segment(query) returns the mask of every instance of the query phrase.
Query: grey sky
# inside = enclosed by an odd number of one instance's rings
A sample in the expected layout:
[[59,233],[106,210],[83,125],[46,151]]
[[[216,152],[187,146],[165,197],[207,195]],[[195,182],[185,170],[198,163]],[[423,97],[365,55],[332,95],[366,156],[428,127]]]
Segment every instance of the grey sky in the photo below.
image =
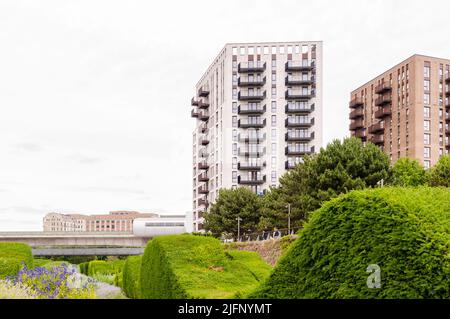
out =
[[350,91],[390,67],[415,53],[450,58],[448,29],[450,6],[449,1],[361,1],[211,1],[39,1],[1,0],[0,5],[0,225],[0,230],[40,230],[43,215],[50,211],[100,213],[122,209],[149,211],[184,212],[191,208],[191,134],[195,122],[190,117],[190,99],[194,93],[194,85],[224,44],[230,42],[324,40],[324,132],[325,142],[348,135],[348,103]]

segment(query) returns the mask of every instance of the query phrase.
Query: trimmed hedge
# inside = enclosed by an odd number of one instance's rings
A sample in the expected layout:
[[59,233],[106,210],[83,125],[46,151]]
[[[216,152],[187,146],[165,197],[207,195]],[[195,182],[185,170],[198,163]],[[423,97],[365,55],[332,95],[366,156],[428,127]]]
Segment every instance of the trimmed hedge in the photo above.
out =
[[81,274],[88,275],[88,272],[89,262],[84,262],[79,264],[79,270]]
[[189,235],[184,234],[156,237],[148,243],[142,259],[141,272],[141,297],[147,299],[212,298],[228,298],[241,296],[253,290],[269,275],[271,268],[268,264],[264,262],[258,254],[252,252],[236,251],[226,251],[220,241],[214,238]]
[[106,261],[99,260],[95,260],[88,263],[88,267],[87,272],[88,276],[92,276],[98,273],[100,274],[109,275],[113,275],[122,272],[123,266],[125,262],[124,260]]
[[[386,188],[351,192],[324,204],[322,208],[313,213],[311,220],[301,232],[297,240],[282,259],[266,282],[254,293],[249,296],[253,298],[450,298],[450,188]],[[367,285],[369,274],[366,270],[370,264],[377,264],[381,270],[381,289],[370,289]]]
[[123,291],[128,298],[139,299],[141,295],[140,286],[140,280],[141,268],[142,256],[131,256],[126,259],[122,274],[122,282],[121,286]]
[[33,260],[31,246],[21,243],[0,242],[0,280],[8,276],[12,276],[17,274],[24,264],[29,268],[33,268]]

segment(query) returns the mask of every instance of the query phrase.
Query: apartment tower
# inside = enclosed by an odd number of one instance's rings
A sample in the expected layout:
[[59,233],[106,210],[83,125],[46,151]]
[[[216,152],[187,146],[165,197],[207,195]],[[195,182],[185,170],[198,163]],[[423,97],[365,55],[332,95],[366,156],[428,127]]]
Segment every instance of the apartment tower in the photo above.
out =
[[191,101],[192,109],[191,116],[196,119],[196,126],[193,133],[193,215],[194,231],[202,230],[203,215],[216,199],[221,188],[247,187],[257,194],[262,194],[272,186],[276,186],[280,176],[300,162],[303,156],[319,150],[322,142],[322,42],[280,42],[278,43],[227,43],[196,85],[195,94]]
[[449,144],[450,80],[450,60],[418,55],[414,55],[372,80],[355,90],[351,93],[350,110],[350,130],[352,135],[360,138],[364,141],[369,141],[379,146],[390,158],[393,163],[400,158],[407,157],[418,160],[424,167],[428,168],[435,164],[443,154],[447,154],[450,148]]

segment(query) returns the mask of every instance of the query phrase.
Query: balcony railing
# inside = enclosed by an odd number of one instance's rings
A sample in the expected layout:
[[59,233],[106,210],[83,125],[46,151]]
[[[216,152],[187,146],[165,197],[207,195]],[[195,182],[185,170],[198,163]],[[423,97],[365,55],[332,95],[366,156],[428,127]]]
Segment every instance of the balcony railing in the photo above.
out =
[[303,159],[300,157],[296,157],[298,158],[288,158],[288,159],[285,163],[285,169],[292,169],[299,164],[303,163]]
[[371,142],[378,145],[384,143],[384,135],[375,135],[371,137]]
[[209,143],[209,137],[208,139],[207,135],[202,135],[199,137],[198,144],[204,145],[208,145]]
[[238,64],[238,72],[241,73],[261,72],[265,71],[266,67],[266,63],[261,61],[251,61],[247,62],[242,62]]
[[285,141],[306,141],[310,141],[314,139],[314,132],[311,132],[311,133],[307,131],[306,132],[300,131],[288,131],[285,135]]
[[208,207],[209,205],[209,203],[207,199],[199,198],[198,201],[198,206],[203,206]]
[[261,86],[265,85],[266,81],[266,77],[251,77],[245,76],[247,77],[239,77],[238,80],[238,86],[244,87],[251,86]]
[[191,106],[198,106],[198,100],[197,100],[193,97],[192,96],[191,102]]
[[191,117],[194,118],[198,118],[199,114],[199,111],[196,109],[192,109],[191,112]]
[[255,142],[255,143],[263,141],[266,139],[266,134],[264,133],[256,133],[256,131],[255,130],[255,134],[239,134],[238,137],[239,142],[243,142],[247,143],[251,142]]
[[378,94],[383,94],[392,90],[392,87],[390,83],[384,82],[375,87],[375,93]]
[[266,91],[257,92],[245,91],[242,91],[238,92],[238,100],[241,101],[260,101],[265,99],[266,97]]
[[446,115],[445,118],[446,124],[447,122],[450,126],[450,113]]
[[315,67],[315,62],[310,60],[304,60],[300,61],[287,61],[285,65],[285,70],[288,71],[309,71],[314,69]]
[[266,111],[266,105],[254,104],[249,104],[245,105],[239,105],[238,110],[238,114],[264,114]]
[[300,104],[299,103],[295,103],[289,102],[291,103],[287,103],[285,107],[285,112],[288,113],[311,113],[313,110],[314,112],[314,104],[309,105],[308,103],[304,103]]
[[205,109],[209,108],[210,105],[208,101],[199,100],[198,103],[198,107],[201,109]]
[[207,186],[205,185],[203,185],[198,188],[198,193],[201,194],[208,194],[209,192],[209,190]]
[[384,123],[385,122],[377,122],[379,123],[372,124],[369,128],[369,133],[372,134],[383,134],[385,128]]
[[392,99],[390,95],[383,95],[379,97],[375,100],[375,105],[378,106],[382,106],[388,104],[390,104],[392,101]]
[[450,84],[450,73],[445,80],[446,83]]
[[356,108],[365,106],[364,105],[364,103],[362,98],[357,97],[357,98],[352,99],[349,103],[349,107],[352,108]]
[[201,124],[198,128],[198,132],[201,133],[207,133],[208,131],[208,129],[206,123]]
[[265,166],[265,162],[259,160],[257,161],[243,161],[238,163],[238,170],[260,170]]
[[257,176],[245,175],[239,175],[238,178],[238,184],[247,185],[257,185],[265,183],[266,179],[266,176],[264,175],[258,174]]
[[314,152],[314,148],[307,145],[289,145],[285,147],[285,155],[302,155],[311,154]]
[[256,157],[263,156],[266,152],[266,148],[261,146],[256,146],[258,147],[248,148],[239,148],[238,151],[238,155],[241,156],[251,156]]
[[350,113],[349,118],[352,119],[356,119],[362,117],[363,117],[364,113],[363,109],[359,108],[357,108],[353,110]]
[[310,90],[304,91],[306,90],[287,89],[285,93],[285,98],[288,99],[309,99],[314,97],[315,95],[315,90]]
[[354,132],[354,136],[361,139],[361,140],[365,141],[367,140],[366,131],[364,130],[358,130]]
[[208,182],[209,180],[208,174],[207,173],[203,173],[198,176],[198,181],[201,182]]
[[263,119],[259,118],[257,119],[239,119],[238,122],[238,127],[241,128],[262,128],[266,126],[266,119]]
[[199,120],[204,121],[208,121],[209,119],[209,112],[205,110],[203,110],[198,112],[198,116]]
[[198,95],[201,97],[206,97],[208,96],[210,92],[208,87],[207,86],[203,86],[199,88]]
[[202,161],[198,163],[198,169],[201,170],[207,170],[209,167],[209,165],[207,161]]
[[391,106],[389,105],[385,105],[387,106],[380,107],[375,113],[375,118],[380,119],[391,115],[392,111],[391,110]]
[[314,83],[315,81],[315,76],[305,76],[289,75],[285,77],[285,84],[288,85],[310,85]]
[[356,120],[352,120],[350,124],[349,129],[352,131],[360,129],[364,127],[364,123],[362,119],[358,119]]
[[285,126],[288,127],[311,127],[313,124],[314,126],[314,118],[304,117],[288,117],[285,121]]

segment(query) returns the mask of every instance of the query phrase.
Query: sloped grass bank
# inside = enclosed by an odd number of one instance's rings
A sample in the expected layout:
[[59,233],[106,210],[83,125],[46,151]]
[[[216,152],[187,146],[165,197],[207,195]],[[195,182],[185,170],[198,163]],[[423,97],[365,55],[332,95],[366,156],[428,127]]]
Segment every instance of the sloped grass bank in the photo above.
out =
[[0,279],[7,278],[5,277],[16,275],[25,264],[29,268],[33,267],[33,260],[31,247],[25,244],[20,243],[0,242]]
[[271,268],[257,253],[241,251],[229,251],[224,249],[219,240],[207,237],[188,235],[159,236],[149,242],[142,259],[141,274],[141,298],[157,299],[162,298],[170,299],[185,298],[230,298],[243,296],[254,289],[269,275]]
[[[356,191],[341,196],[325,204],[315,212],[306,227],[299,233],[299,237],[279,263],[265,283],[254,293],[249,296],[255,298],[450,298],[450,189],[446,188],[390,188]],[[370,264],[379,265],[381,272],[381,289],[368,289],[367,280],[371,273],[365,271]]]

